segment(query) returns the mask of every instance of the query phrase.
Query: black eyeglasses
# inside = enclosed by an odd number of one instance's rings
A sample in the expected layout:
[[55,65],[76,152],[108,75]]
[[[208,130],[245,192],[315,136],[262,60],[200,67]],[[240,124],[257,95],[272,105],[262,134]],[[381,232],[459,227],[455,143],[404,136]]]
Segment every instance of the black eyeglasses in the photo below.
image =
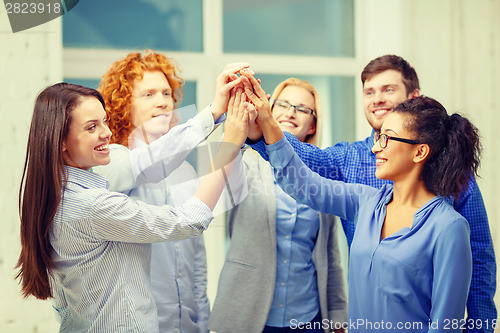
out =
[[396,137],[389,136],[385,134],[383,134],[375,133],[374,138],[374,143],[380,142],[379,143],[380,147],[382,148],[386,148],[387,146],[388,141],[391,140],[397,141],[414,145],[414,144],[418,144],[421,143],[417,140],[414,140]]
[[303,114],[312,115],[314,116],[314,110],[309,107],[305,106],[300,106],[294,105],[284,100],[276,99],[273,103],[273,107],[275,107],[282,110],[287,110],[291,107],[293,107],[297,113],[298,112],[299,112]]

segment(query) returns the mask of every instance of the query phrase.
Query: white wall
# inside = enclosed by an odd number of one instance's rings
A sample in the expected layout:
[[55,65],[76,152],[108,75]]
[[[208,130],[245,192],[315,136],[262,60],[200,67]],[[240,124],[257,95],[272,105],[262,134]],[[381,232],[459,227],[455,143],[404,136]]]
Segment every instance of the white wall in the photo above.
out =
[[20,287],[14,279],[16,272],[14,268],[18,258],[20,249],[19,230],[19,219],[17,211],[17,203],[18,189],[24,161],[27,138],[35,99],[40,90],[50,84],[58,82],[62,79],[62,56],[61,23],[59,19],[25,32],[13,34],[5,11],[1,7],[0,12],[0,121],[2,125],[0,145],[0,282],[1,289],[0,306],[0,332],[54,332],[59,329],[52,313],[50,302],[43,302],[32,299],[24,300],[20,294]]

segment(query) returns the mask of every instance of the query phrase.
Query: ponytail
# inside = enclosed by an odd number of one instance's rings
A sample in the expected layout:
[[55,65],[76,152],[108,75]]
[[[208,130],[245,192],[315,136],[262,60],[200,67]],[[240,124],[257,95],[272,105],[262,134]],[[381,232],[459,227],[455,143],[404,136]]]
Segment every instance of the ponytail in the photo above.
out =
[[443,191],[448,194],[452,195],[457,199],[464,188],[466,188],[471,178],[477,175],[481,151],[480,139],[477,128],[466,118],[456,113],[450,116],[446,119],[445,124],[447,139],[447,145],[440,154],[446,163],[442,163],[443,173]]

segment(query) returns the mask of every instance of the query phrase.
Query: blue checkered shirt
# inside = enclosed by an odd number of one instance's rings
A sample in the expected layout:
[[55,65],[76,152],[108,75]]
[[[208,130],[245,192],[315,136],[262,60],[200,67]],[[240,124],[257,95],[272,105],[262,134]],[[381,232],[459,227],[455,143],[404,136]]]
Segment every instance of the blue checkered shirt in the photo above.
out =
[[[496,288],[496,267],[495,256],[486,211],[480,190],[474,178],[472,178],[468,188],[461,196],[458,201],[453,202],[455,209],[469,221],[471,236],[471,246],[473,258],[473,270],[467,305],[468,318],[464,322],[458,323],[468,332],[493,332],[496,325],[497,312],[493,299]],[[332,147],[321,149],[313,145],[302,142],[286,131],[285,136],[301,159],[315,172],[326,178],[343,181],[347,183],[358,183],[380,188],[389,181],[376,178],[375,173],[376,167],[375,163],[376,157],[371,150],[373,146],[373,134],[364,140],[352,143],[341,142]],[[342,223],[349,247],[352,241],[355,228],[354,223],[342,219]],[[264,141],[251,145],[264,159],[269,160]]]

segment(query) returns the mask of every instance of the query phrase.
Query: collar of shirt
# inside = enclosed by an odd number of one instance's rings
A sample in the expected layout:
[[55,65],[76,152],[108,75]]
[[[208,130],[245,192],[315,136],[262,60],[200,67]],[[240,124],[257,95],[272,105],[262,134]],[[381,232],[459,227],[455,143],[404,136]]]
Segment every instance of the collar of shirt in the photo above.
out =
[[109,184],[105,177],[89,171],[69,166],[65,166],[65,171],[67,176],[68,186],[71,184],[75,184],[80,187],[88,189],[95,188],[102,188],[109,189]]

